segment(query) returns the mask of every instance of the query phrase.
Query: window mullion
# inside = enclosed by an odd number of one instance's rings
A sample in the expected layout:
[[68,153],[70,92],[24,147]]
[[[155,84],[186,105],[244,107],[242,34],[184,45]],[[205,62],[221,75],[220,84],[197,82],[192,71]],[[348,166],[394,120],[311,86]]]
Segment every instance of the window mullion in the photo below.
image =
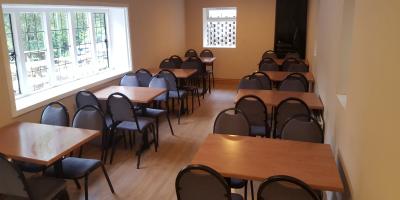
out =
[[[77,72],[78,68],[76,48],[76,32],[74,28],[75,26],[76,28],[76,19],[75,12],[69,12],[68,16],[69,26],[70,27],[69,36],[71,43],[71,48],[70,50],[73,61],[73,65],[74,67],[73,71],[76,72]],[[80,77],[75,75],[80,73],[72,73],[73,75],[73,80],[75,80],[79,78]]]
[[20,82],[21,95],[26,94],[31,91],[29,89],[28,77],[26,67],[26,63],[24,58],[24,54],[23,39],[21,39],[22,35],[21,32],[22,34],[21,24],[19,19],[20,13],[18,12],[14,12],[16,13],[11,13],[11,23],[15,24],[14,25],[13,27],[14,37],[14,44],[16,54],[16,58],[18,62],[17,69],[21,77],[20,80],[19,84]]
[[[96,68],[97,66],[98,61],[97,60],[96,45],[96,41],[94,27],[95,27],[94,22],[94,15],[93,13],[89,13],[89,21],[88,26],[89,24],[89,30],[91,42],[91,49],[92,57],[91,68],[92,70]],[[97,74],[98,72],[98,70],[95,70],[97,71],[93,74]]]
[[55,71],[54,53],[52,39],[51,28],[49,12],[44,12],[43,15],[44,28],[45,38],[45,44],[48,51],[47,58],[48,68],[50,76],[50,86],[53,86],[57,84],[57,79]]

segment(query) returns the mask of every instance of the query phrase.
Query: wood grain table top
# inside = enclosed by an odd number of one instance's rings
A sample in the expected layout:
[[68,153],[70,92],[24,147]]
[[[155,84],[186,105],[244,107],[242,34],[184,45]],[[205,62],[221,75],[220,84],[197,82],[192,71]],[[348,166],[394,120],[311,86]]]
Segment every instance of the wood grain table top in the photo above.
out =
[[287,175],[295,177],[303,181],[315,189],[327,191],[343,191],[343,187],[330,145],[304,142],[252,137],[214,134],[210,134],[201,146],[192,161],[191,164],[200,164],[208,166],[214,169],[226,177],[232,177],[241,179],[261,181],[269,177],[276,175]]
[[[197,72],[197,69],[167,69],[176,75],[177,78],[185,79],[190,77]],[[148,70],[150,71],[148,72],[152,73],[153,76],[160,72],[161,70],[162,69],[152,68]]]
[[[272,81],[277,82],[283,81],[286,77],[294,72],[275,71],[261,71],[268,75]],[[296,72],[302,74],[303,74],[308,81],[308,82],[312,83],[315,82],[314,76],[313,76],[312,72]]]
[[291,97],[297,98],[302,100],[307,104],[310,109],[319,110],[323,110],[324,108],[323,104],[321,100],[315,93],[303,92],[280,91],[272,90],[265,90],[245,89],[239,89],[235,99],[235,102],[239,100],[242,97],[248,95],[254,95],[260,98],[266,105],[273,106],[278,106],[279,103],[284,100]]
[[201,61],[206,64],[209,64],[215,61],[216,59],[216,57],[200,57]]
[[110,86],[95,92],[94,94],[98,99],[103,100],[107,100],[109,96],[110,95],[117,92],[121,93],[125,95],[134,103],[141,103],[145,104],[150,103],[154,100],[154,98],[167,91],[165,90],[167,89],[159,88],[138,87],[120,86]]
[[23,122],[16,122],[0,128],[0,152],[15,160],[23,161],[40,165],[49,166],[68,154],[75,149],[95,138],[101,134],[99,131],[66,127],[48,125]]

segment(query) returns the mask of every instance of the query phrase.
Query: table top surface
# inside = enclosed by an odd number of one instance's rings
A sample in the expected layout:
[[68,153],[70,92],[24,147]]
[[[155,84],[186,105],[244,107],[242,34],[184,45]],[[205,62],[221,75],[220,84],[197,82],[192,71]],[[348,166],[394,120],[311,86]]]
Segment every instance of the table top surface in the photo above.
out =
[[[173,69],[175,68],[168,69],[170,68],[166,69],[169,70],[173,73],[174,73],[177,78],[181,78],[183,79],[188,78],[197,72],[197,69]],[[148,70],[152,73],[153,76],[160,72],[162,70],[157,68],[152,68]]]
[[95,92],[94,94],[98,99],[103,100],[107,100],[109,96],[110,95],[117,92],[121,93],[125,95],[134,103],[141,103],[145,104],[150,103],[154,100],[154,98],[167,91],[163,88],[155,88],[141,87],[119,86],[110,86]]
[[245,89],[239,89],[237,94],[235,98],[235,102],[239,100],[242,97],[248,95],[254,95],[260,98],[266,105],[273,106],[278,106],[280,102],[288,98],[292,97],[297,98],[302,100],[307,104],[310,109],[319,110],[323,110],[324,108],[323,104],[321,100],[315,93],[305,92],[297,92],[285,91],[267,90]]
[[215,61],[216,59],[216,57],[200,57],[200,58],[203,63],[211,63]]
[[226,177],[232,177],[241,179],[261,181],[269,177],[276,175],[287,175],[295,177],[303,181],[315,189],[330,191],[343,191],[343,187],[333,155],[331,150],[330,145],[313,143],[282,140],[251,137],[214,134],[210,134],[206,139],[199,149],[191,163],[194,164],[200,164],[208,166],[214,169]]
[[66,127],[47,125],[34,123],[20,122],[16,122],[0,128],[0,152],[15,160],[23,161],[40,165],[48,166],[54,163],[58,160],[67,155],[73,150],[95,138],[101,134],[99,131]]
[[[261,71],[268,75],[272,81],[283,81],[286,77],[294,72],[276,71]],[[315,80],[313,75],[312,72],[296,72],[302,74],[303,74],[308,81],[308,82],[313,83]]]

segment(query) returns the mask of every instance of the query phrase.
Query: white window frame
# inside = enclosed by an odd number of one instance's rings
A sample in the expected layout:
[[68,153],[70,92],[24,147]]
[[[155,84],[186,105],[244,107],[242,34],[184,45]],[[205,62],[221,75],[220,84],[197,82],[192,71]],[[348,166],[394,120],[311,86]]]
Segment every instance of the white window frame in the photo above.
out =
[[[237,25],[238,11],[237,7],[212,7],[208,8],[203,8],[203,48],[236,48],[237,46]],[[235,30],[236,28],[235,35],[235,45],[233,46],[213,46],[207,45],[207,23],[211,21],[212,22],[222,21],[224,22],[226,21],[235,22]],[[212,10],[232,10],[232,9],[236,10],[236,17],[234,18],[209,18],[209,11]]]
[[[127,34],[128,66],[120,67],[117,68],[110,65],[110,59],[112,43],[109,22],[109,7],[93,6],[70,6],[48,5],[34,5],[12,4],[2,4],[2,14],[6,13],[10,13],[13,32],[14,46],[16,54],[17,66],[17,71],[20,77],[19,82],[21,90],[21,94],[16,95],[14,94],[10,67],[8,59],[5,61],[8,65],[6,72],[12,109],[12,116],[15,117],[35,109],[52,101],[69,96],[82,89],[88,88],[114,80],[132,69],[130,38],[128,16],[128,6],[119,8],[124,8],[126,33]],[[55,69],[53,46],[51,39],[49,20],[51,12],[63,12],[68,14],[68,21],[70,53],[72,56],[73,67],[77,67],[77,62],[76,41],[74,27],[74,16],[75,12],[89,12],[90,30],[89,29],[92,46],[92,63],[96,63],[97,57],[95,49],[96,44],[96,40],[94,36],[94,25],[92,22],[95,13],[105,13],[106,33],[108,52],[108,69],[90,76],[77,79],[74,77],[70,80],[59,82],[55,81],[51,81],[51,86],[32,92],[26,92],[27,87],[25,86],[27,77],[24,57],[23,42],[19,40],[21,31],[21,24],[18,18],[20,12],[28,12],[41,13],[42,17],[43,29],[45,33],[46,59],[49,64],[48,68],[50,73]],[[50,78],[54,79],[56,77],[50,74]],[[61,85],[67,82],[68,87]],[[7,49],[7,45],[4,46],[3,49]],[[20,107],[17,106],[17,100]],[[35,101],[32,105],[31,101]]]

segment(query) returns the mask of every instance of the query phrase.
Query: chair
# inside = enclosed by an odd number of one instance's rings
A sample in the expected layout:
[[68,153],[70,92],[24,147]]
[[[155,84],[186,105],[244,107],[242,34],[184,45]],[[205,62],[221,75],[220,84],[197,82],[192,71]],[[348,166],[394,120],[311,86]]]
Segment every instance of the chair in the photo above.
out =
[[309,70],[308,66],[302,61],[296,58],[286,58],[282,65],[282,71],[295,72],[308,72]]
[[[211,50],[207,49],[205,49],[200,53],[200,57],[210,58],[214,57],[214,56]],[[210,70],[207,70],[207,72],[212,79],[213,85],[213,87],[215,87],[215,83],[214,72],[213,67],[214,63],[213,62],[208,65],[212,67],[211,68]],[[209,81],[209,86],[211,86],[210,82]],[[210,77],[209,80],[211,80]],[[210,90],[210,87],[209,88]]]
[[152,75],[148,70],[144,69],[140,69],[135,72],[140,87],[148,87],[149,84],[152,78]]
[[96,107],[100,109],[103,113],[105,118],[107,127],[110,129],[111,129],[112,121],[111,116],[105,113],[99,101],[95,95],[92,92],[88,91],[79,91],[76,95],[75,100],[77,109],[79,109],[87,105],[91,105]]
[[138,78],[135,73],[129,72],[131,73],[127,73],[121,78],[120,82],[120,86],[124,86],[139,87],[139,82]]
[[294,74],[289,75],[282,81],[278,87],[278,90],[283,91],[290,91],[303,92],[307,92],[308,90],[308,84],[304,84],[306,83],[304,82],[308,80],[301,74],[296,73],[296,74],[292,75]]
[[300,59],[300,54],[297,52],[288,52],[285,56],[284,60],[285,59],[291,58]]
[[169,59],[173,62],[174,62],[176,67],[179,68],[181,67],[181,65],[183,62],[180,56],[176,55],[172,55]]
[[244,114],[247,118],[250,124],[251,128],[251,130],[250,135],[257,136],[266,137],[270,137],[270,128],[268,120],[268,115],[267,108],[262,100],[258,97],[254,95],[248,95],[241,97],[236,103],[235,109],[239,110],[244,113]]
[[172,108],[174,111],[174,99],[177,99],[179,105],[178,112],[178,124],[180,124],[180,120],[182,108],[184,105],[184,100],[186,97],[186,105],[189,106],[187,105],[188,99],[187,92],[178,88],[178,84],[177,79],[174,73],[166,69],[162,69],[158,74],[158,76],[163,78],[167,81],[168,85],[168,94],[169,98],[172,98]]
[[273,83],[272,82],[270,78],[266,73],[259,71],[257,72],[255,72],[251,75],[257,78],[261,82],[262,88],[262,89],[267,90],[272,90]]
[[[62,104],[58,102],[53,102],[49,104],[43,109],[41,116],[40,123],[43,124],[58,126],[69,126],[69,115],[66,107]],[[46,166],[38,165],[20,161],[15,161],[15,162],[21,170],[26,172],[37,173],[42,171],[46,169]]]
[[198,57],[198,55],[196,51],[197,50],[192,49],[188,49],[185,53],[185,57]]
[[302,141],[306,142],[323,143],[324,141],[324,134],[323,130],[318,122],[314,117],[307,115],[299,114],[301,115],[296,115],[291,118],[284,123],[282,128],[281,139],[290,140]]
[[[153,100],[158,104],[162,102],[164,102],[166,107],[166,110],[161,109],[147,108],[144,110],[143,114],[145,117],[149,117],[155,119],[157,136],[156,142],[160,141],[158,140],[159,136],[158,137],[159,129],[159,118],[164,115],[166,116],[170,129],[172,135],[174,135],[173,129],[171,123],[169,113],[170,113],[168,99],[169,99],[168,92],[165,93],[160,95]],[[168,84],[166,80],[158,75],[156,75],[151,81],[149,85],[150,88],[164,88],[168,90]],[[158,147],[158,142],[157,145]]]
[[[249,121],[245,114],[242,111],[235,108],[229,108],[220,112],[217,116],[214,123],[213,130],[213,134],[223,134],[236,135],[249,136],[251,132],[251,126]],[[247,180],[231,178],[225,178],[229,184],[231,188],[235,188],[239,189],[244,187],[245,193],[245,197],[247,200],[247,185],[248,181]],[[251,183],[251,190],[253,190],[253,186]]]
[[232,193],[227,183],[224,179],[218,172],[211,168],[203,165],[188,165],[178,173],[175,183],[176,192],[178,200],[237,200],[241,200],[244,198],[238,194]]
[[246,75],[248,76],[244,76],[240,81],[238,87],[238,89],[262,89],[262,84],[260,80],[259,79],[252,75]]
[[270,177],[263,182],[260,186],[257,194],[258,200],[318,200],[322,199],[312,190],[312,188],[302,181],[293,177],[281,175],[277,175],[279,176],[274,176]]
[[[192,97],[192,113],[194,110],[194,97],[197,96],[197,98],[199,106],[200,106],[200,91],[199,93],[200,82],[204,77],[204,71],[203,64],[199,58],[197,57],[189,57],[187,60],[182,63],[181,68],[184,69],[195,69],[197,70],[196,74],[192,75],[189,79],[185,80],[185,84],[182,88],[189,92],[191,92],[190,93]],[[203,92],[203,98],[204,96],[204,90]]]
[[[107,102],[107,106],[113,121],[114,132],[111,136],[110,143],[113,145],[111,154],[110,163],[112,163],[114,152],[115,154],[116,144],[118,142],[113,142],[114,138],[114,135],[118,130],[123,131],[128,131],[128,133],[134,132],[138,133],[142,135],[142,143],[140,149],[136,152],[137,156],[137,170],[140,167],[141,155],[144,150],[148,145],[148,131],[152,130],[153,135],[153,139],[156,140],[156,135],[154,127],[154,120],[150,118],[142,117],[138,117],[136,113],[136,109],[130,100],[124,94],[118,93],[113,93],[108,97]],[[155,150],[157,153],[157,143],[158,142],[154,141]]]
[[275,62],[273,58],[267,57],[265,58],[263,58],[259,63],[259,71],[278,71],[280,70],[279,65]]
[[311,113],[306,103],[300,99],[296,98],[288,98],[279,103],[275,110],[274,121],[274,125],[275,129],[274,134],[274,138],[279,137],[281,136],[281,132],[284,124],[287,120],[296,115],[303,114],[311,117]]
[[[65,180],[66,179],[74,180],[78,188],[80,189],[80,185],[77,180],[84,178],[85,199],[88,200],[88,179],[90,174],[96,169],[101,168],[107,181],[109,186],[112,193],[115,193],[111,182],[102,161],[94,159],[89,159],[73,157],[67,157],[62,160],[62,167],[63,171],[62,176]],[[86,105],[78,110],[75,114],[73,119],[72,126],[76,128],[80,128],[94,130],[98,130],[103,132],[102,139],[104,147],[105,143],[105,134],[107,130],[104,117],[101,111],[97,108],[91,105]],[[45,174],[47,176],[54,176],[56,175],[54,167],[46,169]],[[104,156],[104,149],[103,147],[102,152],[102,160]]]
[[64,180],[60,179],[51,178],[45,177],[39,177],[33,176],[27,179],[18,167],[13,161],[9,161],[6,155],[0,154],[0,194],[5,195],[0,197],[0,199],[21,199],[40,200],[63,199],[69,199]]
[[264,53],[262,56],[262,59],[267,58],[277,59],[277,57],[276,53],[272,50],[268,50],[265,52]]
[[174,63],[171,59],[167,58],[165,59],[160,63],[159,68],[162,69],[171,69],[178,68],[178,67],[175,62]]

